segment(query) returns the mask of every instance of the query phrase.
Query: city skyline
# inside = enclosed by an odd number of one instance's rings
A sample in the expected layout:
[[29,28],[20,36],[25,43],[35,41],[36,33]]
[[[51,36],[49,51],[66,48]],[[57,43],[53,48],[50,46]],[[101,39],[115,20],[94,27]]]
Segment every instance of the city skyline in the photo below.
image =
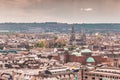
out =
[[36,22],[54,22],[71,23],[120,23],[120,11],[119,9],[120,5],[120,1],[118,0],[0,0],[0,12],[1,10],[0,17],[0,23],[9,22],[15,22],[20,23],[25,22],[23,23]]

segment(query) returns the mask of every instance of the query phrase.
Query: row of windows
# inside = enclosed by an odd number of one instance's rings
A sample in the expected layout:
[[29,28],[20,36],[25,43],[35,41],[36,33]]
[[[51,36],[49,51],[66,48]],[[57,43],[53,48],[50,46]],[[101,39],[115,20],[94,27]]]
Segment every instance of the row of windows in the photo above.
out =
[[[113,78],[105,77],[101,77],[103,78],[97,78],[97,80],[99,79],[100,80],[105,80],[103,79],[108,80],[111,79],[109,80],[114,79],[112,80],[120,79],[120,78],[117,77]],[[84,79],[91,79],[87,76],[85,76]],[[96,80],[96,77],[92,77],[91,80]]]
[[58,74],[62,73],[66,73],[67,72],[67,73],[72,71],[69,70],[64,71],[55,71],[51,73],[54,74],[58,73]]
[[90,76],[103,77],[116,79],[120,79],[120,75],[119,77],[111,76],[104,75],[96,74],[89,74],[85,73],[86,76]]
[[[103,70],[96,70],[100,72],[106,72],[106,73],[114,73],[114,74],[120,74],[120,71],[118,70],[118,71],[105,71],[105,70],[104,71]],[[119,71],[119,72],[118,72]]]

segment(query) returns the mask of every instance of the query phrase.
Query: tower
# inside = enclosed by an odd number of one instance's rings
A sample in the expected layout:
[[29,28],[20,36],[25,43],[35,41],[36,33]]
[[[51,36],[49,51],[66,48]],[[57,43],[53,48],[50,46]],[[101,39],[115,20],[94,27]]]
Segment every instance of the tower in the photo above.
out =
[[81,33],[81,41],[82,45],[85,45],[86,43],[86,36],[84,28],[83,31]]
[[84,28],[82,32],[81,35],[82,33],[81,37],[83,41],[86,41],[86,37],[85,30]]
[[75,34],[74,27],[73,25],[71,29],[70,41],[70,45],[74,45],[75,38]]

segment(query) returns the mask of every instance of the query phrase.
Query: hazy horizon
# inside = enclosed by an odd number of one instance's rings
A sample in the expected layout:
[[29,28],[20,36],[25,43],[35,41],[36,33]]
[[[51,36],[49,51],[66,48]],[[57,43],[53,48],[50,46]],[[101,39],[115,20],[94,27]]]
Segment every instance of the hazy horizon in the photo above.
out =
[[1,10],[0,17],[0,23],[20,23],[30,23],[37,22],[35,23],[50,22],[68,23],[70,23],[68,24],[75,23],[120,23],[120,4],[120,0],[0,0],[0,12]]
[[103,22],[98,23],[100,22],[96,23],[98,22],[92,23],[94,22],[88,23],[72,23],[62,22],[0,22],[0,24],[23,24],[21,23],[26,24],[32,24],[37,23],[35,24],[39,23],[37,24],[41,23],[40,24],[44,23],[43,24],[47,23],[51,23],[52,25],[52,23],[65,24],[120,24],[120,23],[114,23],[116,22],[112,23],[108,22],[101,23]]

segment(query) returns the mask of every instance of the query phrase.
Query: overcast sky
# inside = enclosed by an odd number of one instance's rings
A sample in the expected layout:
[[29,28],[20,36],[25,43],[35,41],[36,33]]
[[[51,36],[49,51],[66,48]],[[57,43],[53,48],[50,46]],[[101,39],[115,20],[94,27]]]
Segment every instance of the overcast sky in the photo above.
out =
[[0,0],[0,22],[55,22],[72,23],[112,23],[120,23],[120,0]]

